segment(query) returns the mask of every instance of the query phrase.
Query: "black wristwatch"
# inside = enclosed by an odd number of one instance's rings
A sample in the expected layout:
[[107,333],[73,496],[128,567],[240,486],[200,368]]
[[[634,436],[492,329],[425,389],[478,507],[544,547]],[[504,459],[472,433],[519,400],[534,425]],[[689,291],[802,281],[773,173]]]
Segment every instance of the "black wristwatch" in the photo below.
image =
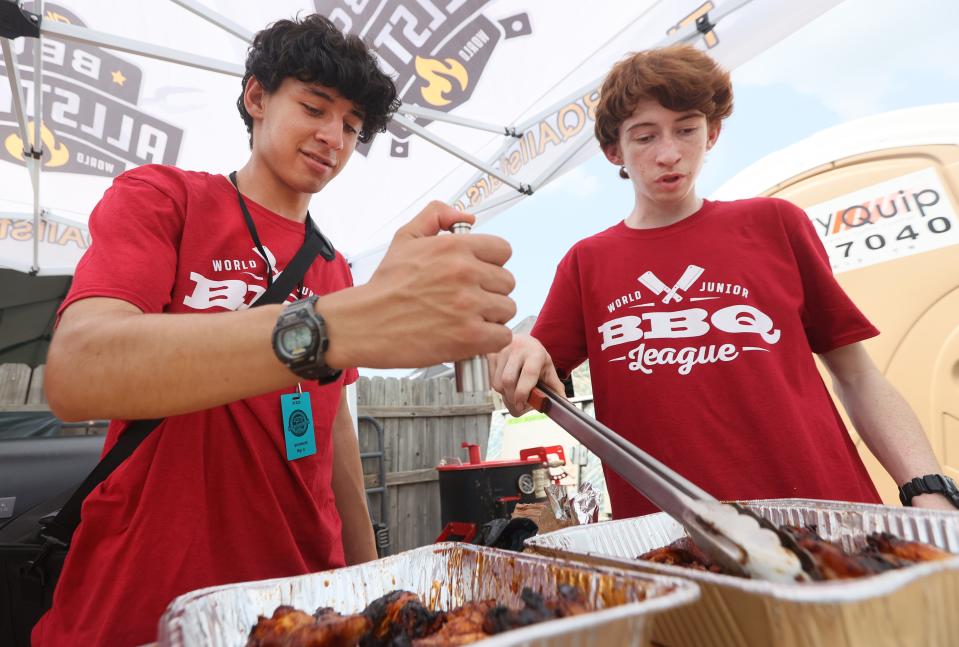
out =
[[959,489],[953,479],[947,476],[939,474],[929,474],[921,477],[917,477],[899,487],[899,495],[901,503],[907,506],[911,504],[913,498],[922,494],[942,494],[957,508],[959,508]]
[[311,296],[284,307],[274,328],[272,339],[274,351],[279,360],[298,376],[308,380],[317,380],[321,384],[328,384],[337,380],[343,371],[329,367],[325,362],[325,353],[329,344],[324,319],[314,310],[318,296]]

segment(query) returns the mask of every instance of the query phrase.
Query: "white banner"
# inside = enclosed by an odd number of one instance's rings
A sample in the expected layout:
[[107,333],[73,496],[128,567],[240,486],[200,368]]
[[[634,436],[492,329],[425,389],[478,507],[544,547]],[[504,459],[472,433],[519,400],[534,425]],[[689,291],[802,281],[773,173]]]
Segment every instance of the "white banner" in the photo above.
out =
[[933,169],[925,169],[870,186],[805,209],[825,246],[835,273],[857,269],[959,243],[959,226],[956,211],[938,173]]
[[[395,230],[432,199],[445,200],[487,218],[546,184],[598,151],[592,135],[597,86],[611,64],[624,55],[684,35],[732,69],[835,5],[839,0],[606,0],[590,3],[574,0],[283,0],[238,3],[231,0],[205,0],[200,4],[226,18],[245,38],[274,20],[317,10],[371,44],[409,109],[369,146],[361,146],[341,175],[314,199],[310,210],[334,244],[352,260],[358,283],[367,279]],[[246,131],[235,107],[248,42],[174,3],[156,0],[57,0],[44,2],[44,24],[87,29],[124,38],[124,45],[150,44],[224,62],[226,72],[214,72],[107,48],[97,37],[79,41],[48,35],[42,36],[42,173],[39,185],[41,208],[61,220],[83,224],[114,176],[133,166],[149,163],[175,164],[185,169],[227,173],[243,165],[249,153]],[[0,266],[26,269],[33,263],[32,238],[33,188],[23,162],[24,144],[16,118],[10,84],[0,81],[0,235]],[[70,272],[83,250],[58,228],[43,227],[39,259],[40,273]],[[29,129],[32,134],[35,69],[32,38],[13,40]],[[18,224],[3,214],[28,214],[27,224]],[[448,117],[470,125],[443,122]]]

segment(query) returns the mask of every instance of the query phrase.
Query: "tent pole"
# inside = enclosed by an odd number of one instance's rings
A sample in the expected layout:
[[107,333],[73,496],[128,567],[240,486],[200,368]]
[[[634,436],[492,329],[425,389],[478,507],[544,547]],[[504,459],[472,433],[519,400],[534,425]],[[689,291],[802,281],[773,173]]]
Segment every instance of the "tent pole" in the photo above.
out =
[[[461,196],[482,176],[478,174],[472,176],[459,190],[454,193],[451,202],[454,202]],[[501,159],[509,150],[516,143],[511,140],[507,140],[489,159],[493,160]]]
[[[30,148],[30,153],[33,160],[31,171],[33,186],[33,257],[31,273],[35,275],[40,272],[39,257],[39,246],[41,234],[40,223],[41,218],[40,195],[40,185],[43,147],[41,135],[41,130],[43,118],[42,101],[43,75],[42,60],[41,35],[34,39],[33,46],[34,68],[34,104],[33,117],[34,135]],[[36,12],[41,18],[41,25],[44,11],[44,0],[37,0],[36,7]]]
[[[87,230],[87,225],[83,222],[66,216],[58,215],[46,209],[41,209],[41,216],[45,222],[52,222],[64,225],[70,227],[75,227],[83,230]],[[0,211],[0,218],[8,219],[16,221],[27,221],[32,220],[34,212]]]
[[411,104],[403,103],[398,111],[403,114],[414,117],[419,117],[490,132],[519,139],[523,134],[512,126],[499,126],[467,118],[459,117],[442,111],[425,108]]
[[526,198],[530,194],[511,193],[507,193],[494,199],[484,202],[479,203],[476,209],[469,210],[469,213],[477,216],[485,212],[509,203]]
[[668,36],[659,42],[655,47],[662,47],[670,44],[687,42],[695,39],[709,31],[718,24],[720,20],[753,1],[751,0],[731,0],[723,5],[702,15],[696,22],[689,25]]
[[597,92],[604,77],[600,77],[581,87],[577,91],[568,94],[562,99],[558,101],[546,109],[541,111],[534,116],[519,124],[516,129],[523,133],[548,115],[555,113],[565,106],[576,101],[580,98],[593,92]]
[[174,3],[227,32],[246,42],[252,42],[254,34],[242,26],[223,15],[215,12],[196,0],[170,0]]
[[568,147],[565,155],[555,161],[531,183],[534,190],[538,190],[543,186],[553,179],[553,177],[569,160],[583,149],[594,141],[592,134],[585,134],[581,136],[579,141]]
[[155,59],[233,76],[240,77],[244,75],[245,69],[243,65],[201,56],[173,49],[150,44],[136,40],[55,21],[43,21],[40,30],[42,34],[59,39],[82,44],[97,46]]
[[19,70],[10,40],[6,38],[0,38],[0,48],[3,54],[4,63],[7,70],[7,76],[11,91],[12,99],[12,104],[19,129],[23,147],[23,158],[32,181],[34,180],[32,172],[32,165],[34,161],[29,152],[29,136],[25,113],[25,106]]
[[[568,154],[556,160],[530,184],[530,191],[527,195],[531,195],[549,182],[560,168],[585,147],[593,142],[592,134],[581,135],[579,142],[570,146]],[[497,208],[524,196],[508,193],[478,204],[476,209],[469,211],[475,215]],[[452,202],[461,197],[465,189],[455,195]]]
[[[751,0],[733,0],[725,5],[702,16],[707,19],[702,23],[695,23],[687,26],[661,40],[652,47],[661,47],[676,43],[691,41],[701,36],[703,30],[707,31],[725,17],[753,1]],[[518,131],[524,132],[548,115],[558,111],[562,107],[591,92],[598,91],[605,78],[605,74],[583,86],[576,91],[568,94],[562,99],[523,122],[516,127]]]
[[[699,21],[681,29],[658,43],[654,47],[660,47],[674,43],[691,41],[713,28],[720,20],[753,1],[751,0],[732,0],[731,2],[702,16]],[[586,84],[540,112],[514,127],[520,136],[540,121],[557,112],[566,105],[577,101],[582,97],[594,92],[598,92],[605,77],[601,76]],[[541,175],[532,185],[532,190],[538,190],[570,157],[583,148],[584,143],[575,147],[575,149],[565,154]],[[481,176],[475,174],[451,200],[457,200]],[[509,142],[493,156],[492,160],[499,159],[513,143]]]
[[393,121],[451,154],[492,176],[522,193],[532,193],[529,185],[521,183],[502,174],[497,170],[479,159],[435,135],[413,121],[401,115],[394,115]]

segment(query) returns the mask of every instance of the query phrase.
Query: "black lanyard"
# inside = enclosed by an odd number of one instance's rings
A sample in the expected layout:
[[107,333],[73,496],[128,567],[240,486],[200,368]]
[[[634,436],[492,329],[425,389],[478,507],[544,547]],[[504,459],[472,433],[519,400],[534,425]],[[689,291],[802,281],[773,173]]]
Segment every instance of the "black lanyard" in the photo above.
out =
[[[239,190],[236,178],[236,170],[230,173],[229,178],[237,191],[238,202],[253,242],[263,259],[266,266],[266,278],[268,288],[272,286],[273,280],[272,274],[273,270],[266,253],[259,238],[255,225],[242,195]],[[307,211],[305,223],[304,247],[311,236],[311,233],[318,234],[312,223],[309,211]],[[298,297],[302,298],[303,283],[301,279],[298,285]],[[325,253],[323,257],[328,257]]]

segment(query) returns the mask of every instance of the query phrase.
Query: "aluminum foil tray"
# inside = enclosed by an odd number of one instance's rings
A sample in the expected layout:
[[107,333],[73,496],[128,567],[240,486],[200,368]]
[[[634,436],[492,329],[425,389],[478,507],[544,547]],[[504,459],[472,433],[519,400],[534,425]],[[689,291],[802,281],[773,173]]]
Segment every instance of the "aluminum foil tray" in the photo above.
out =
[[159,622],[158,644],[162,647],[180,646],[243,647],[258,615],[270,616],[277,606],[287,604],[309,612],[327,605],[342,613],[358,613],[371,601],[397,588],[419,593],[432,608],[449,609],[468,601],[494,598],[520,607],[519,595],[524,586],[552,595],[561,583],[579,586],[596,612],[542,623],[504,633],[476,643],[477,647],[585,647],[592,644],[646,646],[652,630],[651,615],[695,601],[699,594],[697,585],[685,580],[602,566],[591,566],[465,544],[447,543],[424,547],[370,563],[308,575],[212,587],[180,596],[171,603]]
[[[641,517],[565,529],[526,540],[527,550],[546,555],[688,578],[700,585],[701,595],[697,603],[665,614],[656,620],[654,641],[671,647],[822,646],[959,646],[959,558],[924,564],[856,580],[786,584],[752,580],[636,560],[638,555],[666,545],[685,535],[683,528],[664,512]],[[796,499],[741,502],[776,524],[815,525],[824,539],[840,542],[845,549],[862,547],[869,532],[888,531],[902,538],[922,541],[959,554],[959,512],[939,512],[875,505]]]

